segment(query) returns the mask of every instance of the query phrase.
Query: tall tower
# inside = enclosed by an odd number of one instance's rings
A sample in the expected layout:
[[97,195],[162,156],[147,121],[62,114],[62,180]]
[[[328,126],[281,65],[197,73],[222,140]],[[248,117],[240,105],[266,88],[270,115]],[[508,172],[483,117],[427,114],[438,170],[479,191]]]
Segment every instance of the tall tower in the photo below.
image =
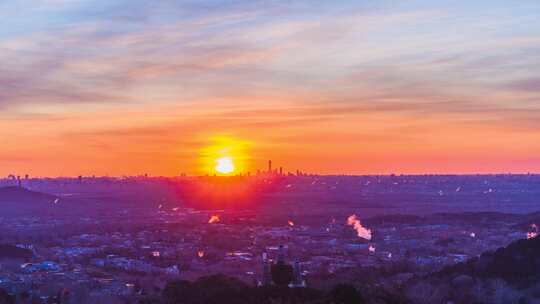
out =
[[264,285],[269,285],[272,283],[271,270],[271,266],[268,260],[268,256],[266,252],[263,252],[262,257],[262,267],[263,265],[262,273],[262,279],[261,284]]
[[277,263],[285,264],[285,257],[286,256],[285,247],[283,245],[279,245],[279,250],[278,254]]
[[304,280],[303,279],[301,265],[299,261],[297,259],[294,263],[293,269],[293,273],[294,277],[292,284],[292,287],[306,287],[306,284]]
[[272,173],[272,162],[270,159],[268,162],[268,173]]

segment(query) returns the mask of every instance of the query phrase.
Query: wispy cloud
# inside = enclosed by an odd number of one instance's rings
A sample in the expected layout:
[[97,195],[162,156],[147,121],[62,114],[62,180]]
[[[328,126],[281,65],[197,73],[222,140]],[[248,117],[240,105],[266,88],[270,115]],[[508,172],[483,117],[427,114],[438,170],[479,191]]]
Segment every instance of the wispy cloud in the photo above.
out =
[[[538,2],[524,0],[521,6],[484,3],[447,5],[418,0],[396,5],[385,2],[354,1],[337,4],[327,2],[243,1],[187,1],[175,2],[50,0],[32,1],[18,0],[0,3],[0,14],[5,24],[0,32],[0,126],[24,128],[18,139],[12,138],[10,132],[0,131],[0,139],[17,145],[28,156],[37,155],[36,138],[57,154],[94,160],[104,150],[113,156],[129,151],[146,156],[165,151],[193,151],[204,142],[200,137],[220,132],[253,138],[256,129],[267,144],[283,155],[293,155],[290,149],[313,144],[319,136],[331,144],[332,153],[340,156],[347,147],[371,144],[378,149],[427,143],[442,147],[429,152],[435,155],[445,148],[456,150],[484,145],[487,150],[534,137],[539,133],[540,109],[537,102],[540,84],[536,70],[540,69],[538,55],[540,30],[532,13]],[[518,143],[513,153],[521,155],[527,145]],[[500,134],[497,140],[489,139],[494,129]],[[89,152],[77,152],[76,147],[83,144]],[[81,169],[74,159],[70,172]],[[447,142],[437,138],[437,133],[450,138]],[[460,135],[468,143],[458,144]],[[317,156],[319,151],[306,149]]]

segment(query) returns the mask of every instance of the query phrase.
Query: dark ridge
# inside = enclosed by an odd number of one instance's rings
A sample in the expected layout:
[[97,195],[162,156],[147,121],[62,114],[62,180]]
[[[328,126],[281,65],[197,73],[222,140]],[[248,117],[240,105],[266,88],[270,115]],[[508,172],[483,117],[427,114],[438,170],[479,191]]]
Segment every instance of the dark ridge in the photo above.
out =
[[525,218],[519,223],[517,223],[515,227],[518,229],[521,229],[526,230],[530,228],[531,224],[533,224],[540,225],[540,212],[536,212],[525,215],[523,218]]
[[44,193],[32,191],[22,187],[9,186],[0,188],[0,203],[50,203],[55,201],[59,197]]
[[514,285],[529,286],[536,284],[540,281],[540,237],[534,237],[536,238],[517,240],[506,247],[500,248],[493,252],[487,252],[478,257],[463,263],[448,267],[439,272],[437,275],[444,276],[468,275],[472,277],[487,278],[501,278]]
[[462,221],[501,221],[512,219],[517,219],[523,217],[523,215],[507,213],[497,212],[472,212],[448,213],[444,213],[436,213],[431,217],[435,219],[439,218],[459,220]]
[[32,251],[24,248],[20,248],[13,245],[7,244],[0,244],[0,259],[22,259],[31,258],[33,255]]
[[365,220],[363,222],[369,225],[376,225],[393,223],[397,224],[410,223],[416,223],[420,222],[424,220],[424,218],[420,216],[405,214],[391,214],[393,215],[388,215],[378,216],[372,217]]

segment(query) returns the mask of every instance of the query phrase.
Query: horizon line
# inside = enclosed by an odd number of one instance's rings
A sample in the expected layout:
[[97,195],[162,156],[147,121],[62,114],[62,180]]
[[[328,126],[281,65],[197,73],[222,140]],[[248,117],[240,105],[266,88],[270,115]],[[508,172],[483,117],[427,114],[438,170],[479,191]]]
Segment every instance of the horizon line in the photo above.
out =
[[[173,179],[178,178],[195,178],[214,177],[223,178],[246,177],[266,177],[270,176],[275,177],[381,177],[418,176],[416,177],[425,176],[529,176],[540,175],[540,172],[496,172],[482,173],[476,172],[448,173],[433,172],[429,173],[375,173],[363,174],[331,173],[326,174],[320,173],[303,173],[302,175],[290,174],[285,174],[281,175],[277,174],[268,174],[265,172],[258,175],[256,174],[249,175],[245,174],[225,175],[214,174],[196,175],[153,175],[149,174],[129,175],[70,175],[48,176],[29,176],[28,179],[78,179],[79,177],[84,178],[106,178],[115,179],[138,178],[146,178],[150,179],[161,178]],[[26,180],[25,175],[18,175],[10,174],[5,177],[0,178],[0,181],[12,180],[16,181],[18,176],[22,180]],[[14,179],[8,176],[14,176]]]

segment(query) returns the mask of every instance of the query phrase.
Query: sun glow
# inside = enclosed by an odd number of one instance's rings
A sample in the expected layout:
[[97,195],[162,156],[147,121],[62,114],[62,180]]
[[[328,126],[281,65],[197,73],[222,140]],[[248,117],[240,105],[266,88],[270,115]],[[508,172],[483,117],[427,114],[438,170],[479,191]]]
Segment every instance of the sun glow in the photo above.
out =
[[235,168],[233,160],[231,157],[221,157],[216,160],[216,164],[215,169],[218,173],[225,174],[229,174],[234,172]]
[[224,137],[212,137],[208,145],[201,149],[200,158],[200,168],[207,174],[228,175],[245,173],[249,171],[248,166],[249,158],[248,143],[234,138],[222,136]]

